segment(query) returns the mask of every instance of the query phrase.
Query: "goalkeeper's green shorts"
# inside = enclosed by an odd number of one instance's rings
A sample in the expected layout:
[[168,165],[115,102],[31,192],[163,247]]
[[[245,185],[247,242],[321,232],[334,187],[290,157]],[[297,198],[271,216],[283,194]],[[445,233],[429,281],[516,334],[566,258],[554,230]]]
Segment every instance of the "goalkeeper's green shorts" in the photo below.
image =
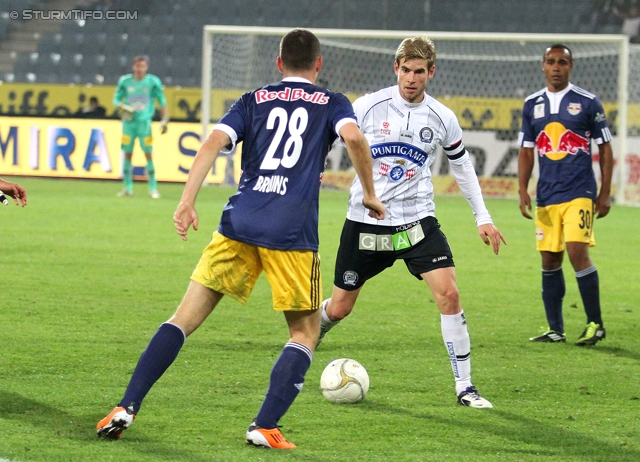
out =
[[122,138],[121,145],[123,152],[130,153],[133,151],[135,139],[138,138],[142,150],[146,153],[151,153],[153,149],[152,145],[153,143],[151,128],[151,120],[150,120],[135,121],[137,120],[129,121],[123,121],[122,124],[123,129],[122,132]]

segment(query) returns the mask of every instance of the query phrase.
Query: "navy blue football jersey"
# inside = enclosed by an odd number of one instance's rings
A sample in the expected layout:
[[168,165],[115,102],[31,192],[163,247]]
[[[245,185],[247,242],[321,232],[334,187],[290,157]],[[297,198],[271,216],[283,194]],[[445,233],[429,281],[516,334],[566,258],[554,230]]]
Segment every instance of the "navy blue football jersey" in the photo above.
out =
[[537,185],[536,202],[538,206],[544,206],[565,203],[577,198],[590,198],[595,200],[597,193],[597,185],[593,169],[591,145],[592,139],[598,144],[610,142],[612,138],[601,102],[596,96],[577,86],[570,84],[564,91],[552,93],[545,89],[531,95],[525,99],[519,145],[524,147],[535,148],[539,162],[539,177]]
[[218,231],[228,238],[270,249],[287,250],[318,250],[318,204],[320,184],[326,157],[341,128],[345,123],[356,122],[351,102],[342,94],[329,91],[300,78],[287,78],[283,81],[243,94],[214,128],[226,131],[234,143],[242,141],[241,168],[242,172],[237,193],[231,196],[223,211]]

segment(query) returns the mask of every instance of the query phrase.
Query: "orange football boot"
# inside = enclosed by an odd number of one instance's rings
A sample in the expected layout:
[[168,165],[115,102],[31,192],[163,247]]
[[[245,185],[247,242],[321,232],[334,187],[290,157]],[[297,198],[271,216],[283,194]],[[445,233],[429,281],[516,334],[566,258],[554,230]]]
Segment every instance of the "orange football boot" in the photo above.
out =
[[98,437],[103,437],[109,439],[119,439],[122,432],[130,426],[136,416],[133,412],[133,408],[115,407],[112,412],[97,423],[96,428]]
[[246,438],[247,444],[251,444],[255,446],[271,448],[286,449],[292,449],[297,447],[296,445],[286,440],[279,428],[265,429],[257,426],[254,420],[247,431]]

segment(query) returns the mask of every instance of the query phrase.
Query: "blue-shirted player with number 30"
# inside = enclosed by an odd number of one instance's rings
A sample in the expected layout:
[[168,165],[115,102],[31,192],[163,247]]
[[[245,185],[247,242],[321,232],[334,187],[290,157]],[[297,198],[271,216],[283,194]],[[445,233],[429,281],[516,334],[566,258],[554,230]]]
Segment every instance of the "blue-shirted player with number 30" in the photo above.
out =
[[[565,249],[573,267],[588,323],[575,345],[582,346],[594,345],[606,336],[601,313],[598,272],[589,255],[589,247],[594,246],[593,219],[605,217],[610,211],[610,195],[613,166],[612,137],[601,101],[595,95],[571,83],[569,79],[573,66],[572,53],[565,45],[555,44],[545,49],[542,65],[547,87],[525,98],[519,142],[519,189],[521,214],[531,220],[532,203],[527,188],[537,156],[539,165],[539,178],[536,188],[536,204],[535,215],[537,248],[540,252],[542,263],[542,297],[549,328],[529,340],[548,343],[566,342],[562,305],[565,292],[565,283],[562,267]],[[593,169],[592,140],[596,142],[601,173],[601,185],[599,193]]]
[[322,65],[319,40],[307,30],[296,29],[285,35],[281,42],[277,65],[284,78],[281,82],[244,94],[214,128],[197,153],[174,219],[178,234],[185,240],[189,226],[198,229],[198,217],[195,206],[197,194],[219,151],[232,149],[242,140],[242,175],[237,193],[232,196],[223,211],[219,227],[193,273],[185,296],[174,315],[160,327],[141,356],[123,398],[115,409],[97,424],[98,436],[116,439],[132,423],[146,394],[175,359],[186,338],[202,324],[225,294],[243,303],[247,300],[258,277],[264,269],[271,286],[274,309],[284,313],[291,336],[272,369],[268,391],[259,412],[246,433],[247,444],[288,450],[297,447],[285,439],[277,425],[301,389],[318,339],[320,322],[319,309],[322,299],[318,249],[318,203],[320,182],[326,156],[333,141],[339,136],[344,142],[364,189],[363,203],[372,217],[380,219],[385,217],[385,207],[375,195],[369,146],[357,125],[351,104],[345,96],[316,86],[315,82]]

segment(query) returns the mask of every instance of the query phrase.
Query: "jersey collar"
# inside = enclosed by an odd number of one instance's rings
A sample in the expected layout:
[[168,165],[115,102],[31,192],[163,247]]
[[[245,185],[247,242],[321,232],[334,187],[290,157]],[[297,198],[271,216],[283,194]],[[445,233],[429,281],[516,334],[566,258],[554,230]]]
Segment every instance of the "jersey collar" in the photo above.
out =
[[282,79],[282,82],[292,82],[307,83],[312,84],[312,82],[304,78],[300,77],[287,77]]
[[399,107],[404,108],[411,110],[427,105],[428,94],[424,91],[424,97],[422,101],[418,103],[409,103],[402,97],[400,93],[399,87],[397,84],[394,89],[394,103],[398,105]]
[[546,93],[549,98],[555,98],[562,99],[574,86],[573,84],[569,82],[566,88],[558,92],[550,92],[548,88],[544,88]]
[[547,89],[545,89],[546,95],[549,102],[550,108],[550,112],[553,114],[557,114],[560,108],[560,104],[566,94],[573,88],[573,84],[569,83],[566,88],[558,92],[551,92]]

